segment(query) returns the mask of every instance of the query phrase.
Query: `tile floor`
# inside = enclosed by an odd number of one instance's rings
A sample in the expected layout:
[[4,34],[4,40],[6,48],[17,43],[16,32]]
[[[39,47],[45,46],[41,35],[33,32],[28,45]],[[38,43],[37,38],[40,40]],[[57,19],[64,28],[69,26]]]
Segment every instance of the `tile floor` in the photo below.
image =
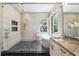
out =
[[[45,53],[47,55],[49,55],[49,49],[46,48],[42,46],[42,41],[34,41],[32,42],[22,41],[20,42],[13,47],[7,51],[5,52],[9,53],[21,53],[20,56],[22,53],[26,53],[22,55],[24,55],[27,54],[31,56],[33,56],[34,54],[34,56],[38,55],[38,56],[41,55],[40,56],[44,55],[45,57]],[[2,56],[4,53],[4,52],[2,52]],[[8,55],[8,54],[7,53],[7,55]],[[39,53],[40,53],[40,54],[39,54]]]

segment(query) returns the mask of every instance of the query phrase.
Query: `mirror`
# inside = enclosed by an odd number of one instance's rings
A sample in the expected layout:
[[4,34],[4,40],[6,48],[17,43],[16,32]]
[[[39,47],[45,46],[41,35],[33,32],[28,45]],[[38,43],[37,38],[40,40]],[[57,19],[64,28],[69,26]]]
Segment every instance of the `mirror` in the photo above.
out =
[[51,33],[53,34],[57,32],[58,32],[58,16],[59,15],[55,14],[51,17]]
[[64,25],[63,23],[64,27],[64,35],[72,38],[79,38],[79,5],[69,4],[65,5],[63,7],[63,17]]

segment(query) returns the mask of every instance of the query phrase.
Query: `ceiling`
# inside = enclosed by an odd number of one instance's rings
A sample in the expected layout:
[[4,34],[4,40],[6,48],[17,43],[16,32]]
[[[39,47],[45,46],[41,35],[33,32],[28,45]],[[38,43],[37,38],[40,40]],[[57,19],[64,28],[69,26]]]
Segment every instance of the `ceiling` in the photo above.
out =
[[79,4],[67,4],[69,5],[64,5],[63,7],[63,11],[66,12],[72,12],[73,13],[74,12],[79,13]]
[[[13,4],[13,6],[21,12],[49,12],[54,8],[56,4],[52,3],[20,3],[16,4]],[[79,12],[79,4],[74,4],[70,3],[72,4],[69,3],[65,5],[63,5],[63,11],[66,12]]]
[[13,6],[17,8],[20,12],[50,12],[55,4],[14,4]]

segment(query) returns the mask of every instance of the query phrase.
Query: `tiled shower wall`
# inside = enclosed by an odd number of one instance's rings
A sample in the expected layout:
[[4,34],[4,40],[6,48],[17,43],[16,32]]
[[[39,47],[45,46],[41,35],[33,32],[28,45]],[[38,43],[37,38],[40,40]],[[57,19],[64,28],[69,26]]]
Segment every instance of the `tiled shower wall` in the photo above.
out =
[[[40,13],[38,12],[34,13],[36,12],[31,13],[33,12],[29,13],[24,13],[22,14],[23,18],[22,20],[24,21],[22,22],[26,22],[25,28],[21,31],[23,31],[22,36],[22,40],[25,41],[31,41],[38,40],[36,37],[36,33],[37,35],[40,31],[40,20],[43,18],[48,18],[49,17],[49,13],[47,12],[43,12],[45,13],[41,12]],[[27,21],[25,21],[25,20],[26,20]]]
[[[3,36],[3,47],[5,50],[10,48],[14,46],[16,44],[21,41],[21,36],[20,23],[21,23],[20,12],[13,7],[12,5],[8,4],[3,4],[2,13],[3,11],[2,16],[3,19],[2,20],[3,25],[2,23]],[[14,20],[18,22],[17,28],[18,26],[18,31],[16,31],[12,32],[12,20]],[[5,33],[8,33],[7,37],[8,35],[8,38],[5,38]]]

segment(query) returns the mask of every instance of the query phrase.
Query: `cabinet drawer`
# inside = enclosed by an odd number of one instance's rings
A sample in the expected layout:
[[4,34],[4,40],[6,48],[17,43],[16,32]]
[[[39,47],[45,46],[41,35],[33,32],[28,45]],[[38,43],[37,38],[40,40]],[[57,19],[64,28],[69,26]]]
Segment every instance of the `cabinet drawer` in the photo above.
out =
[[64,47],[59,46],[60,51],[62,51],[63,52],[65,56],[73,56],[70,52],[63,48]]

